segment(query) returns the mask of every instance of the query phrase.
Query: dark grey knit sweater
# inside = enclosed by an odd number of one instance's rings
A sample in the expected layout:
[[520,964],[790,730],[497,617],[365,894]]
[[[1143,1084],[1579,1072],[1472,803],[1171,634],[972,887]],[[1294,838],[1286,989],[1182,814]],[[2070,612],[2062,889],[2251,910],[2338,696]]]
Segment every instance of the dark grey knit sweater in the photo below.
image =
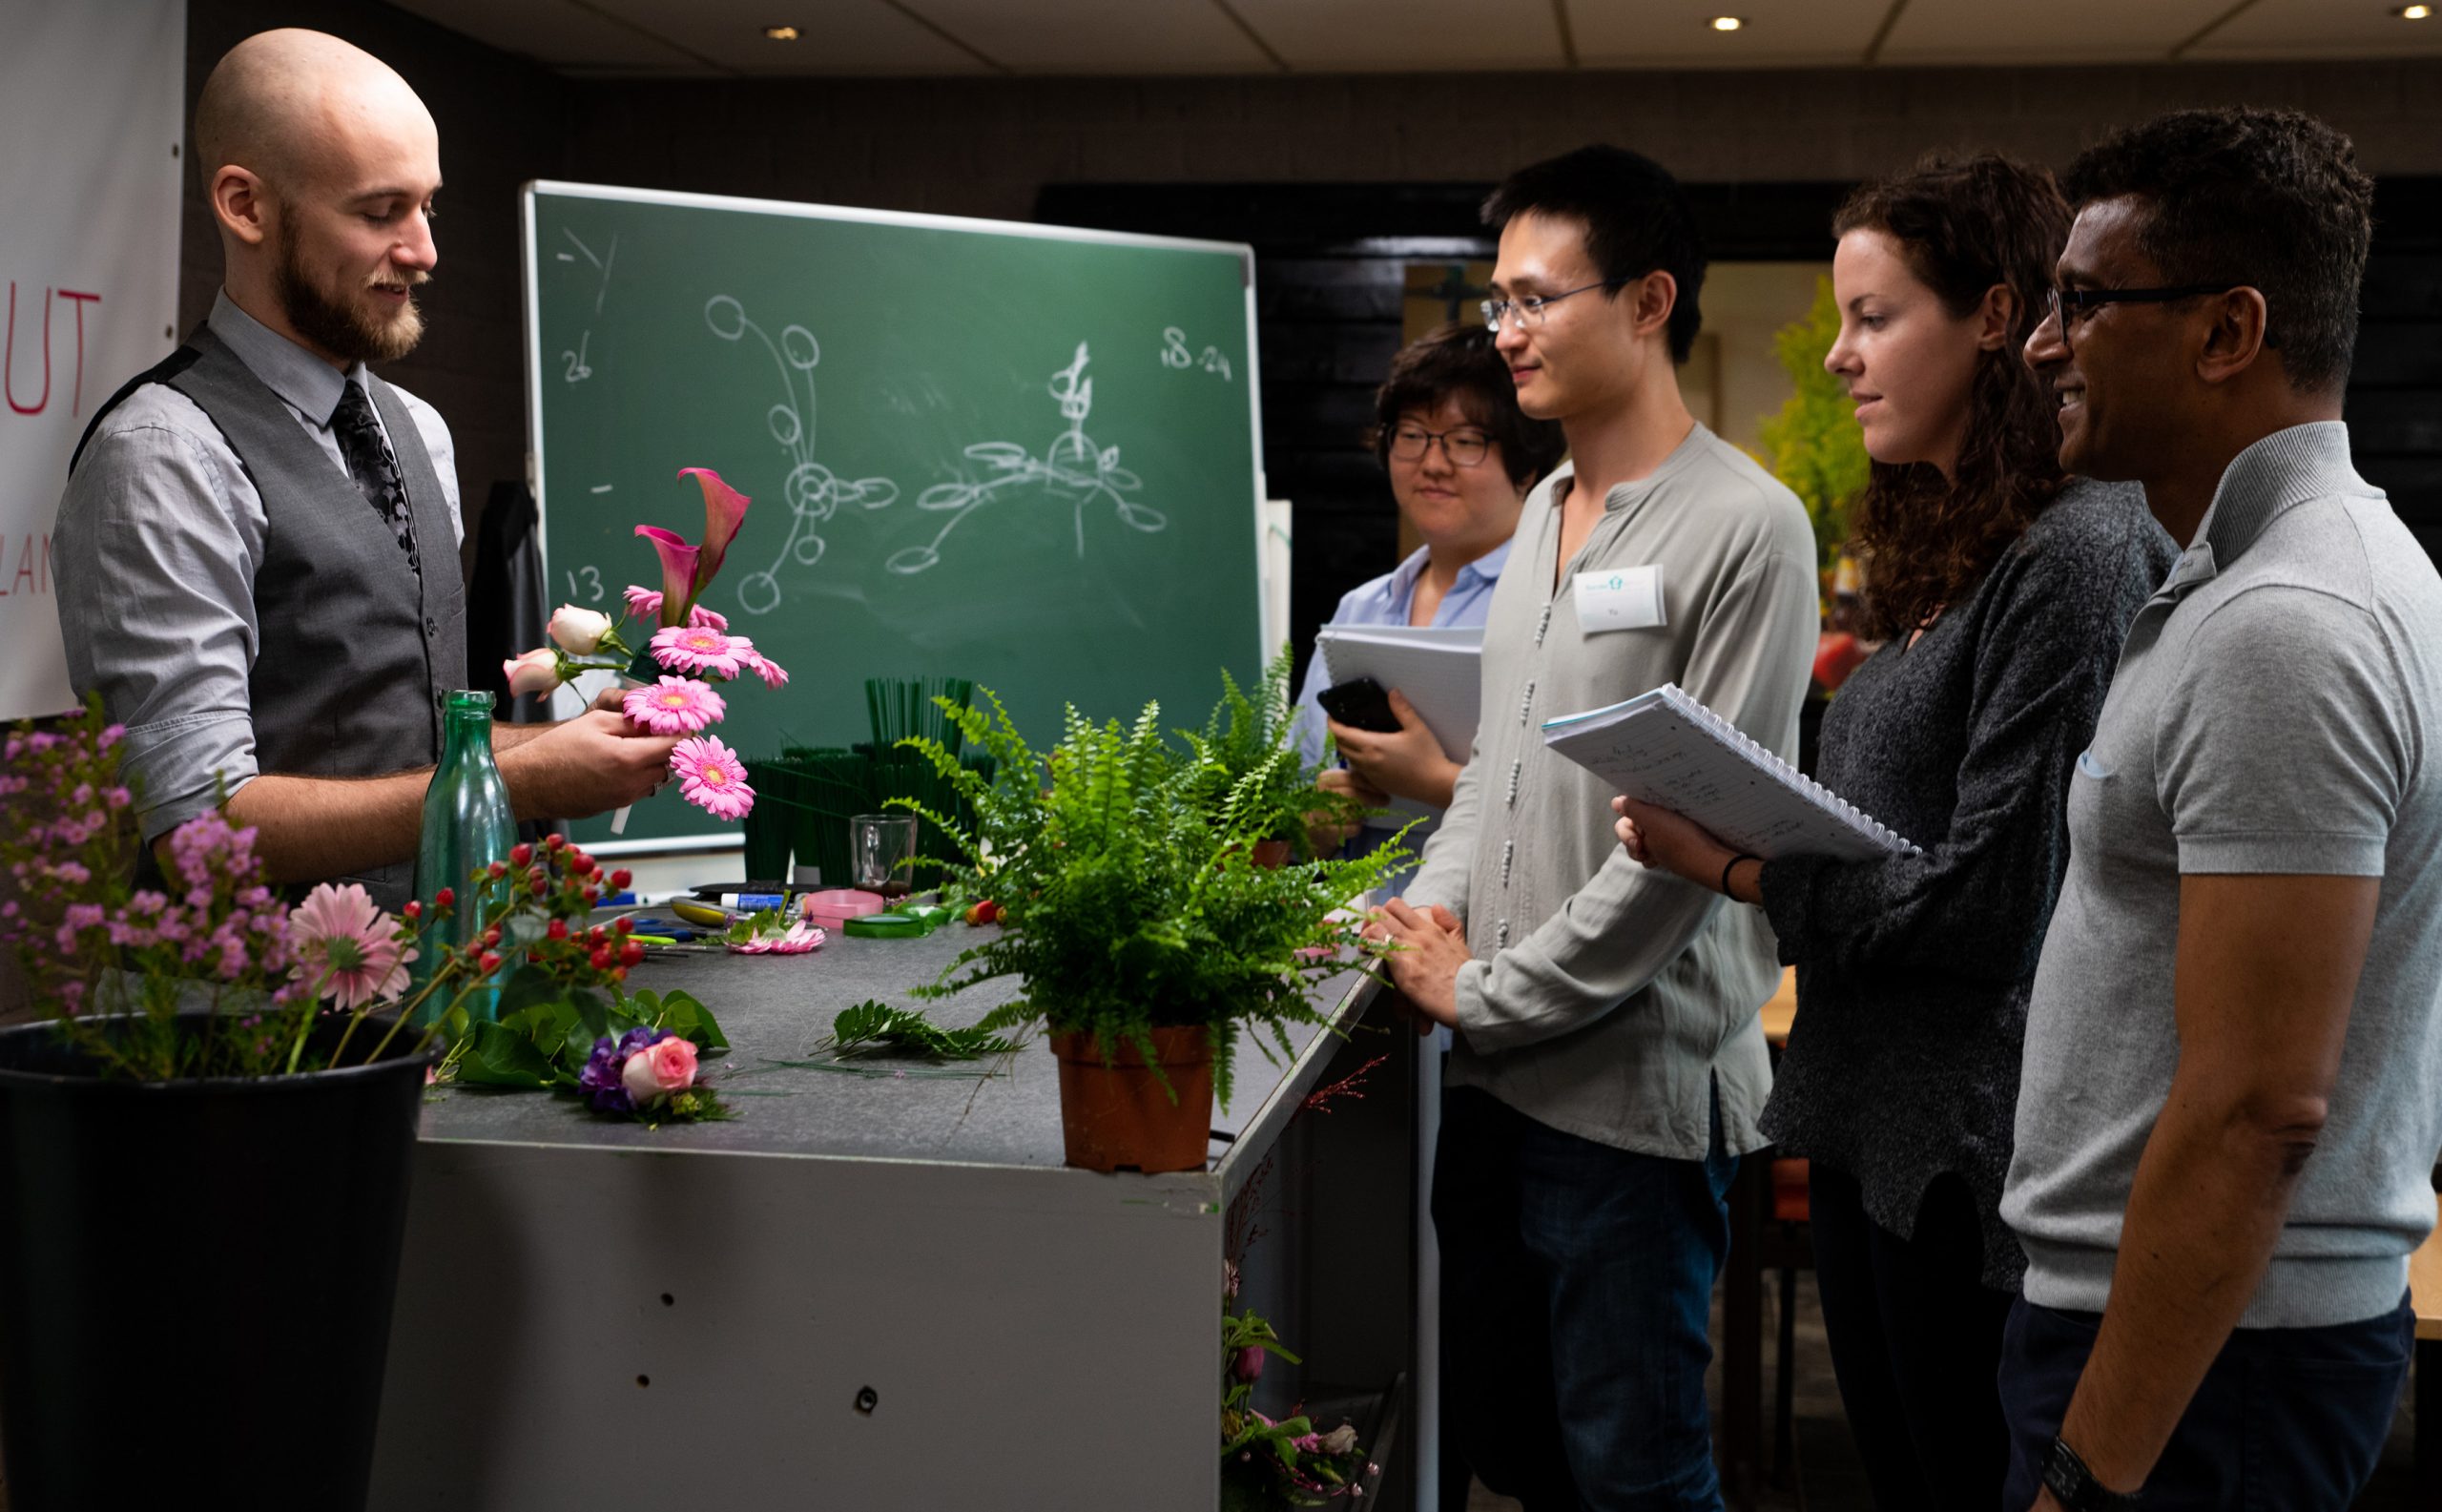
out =
[[1963,602],[1952,604],[1912,647],[1894,640],[1852,674],[1825,715],[1818,777],[1827,786],[1923,848],[1922,856],[1856,863],[1790,857],[1763,868],[1762,897],[1784,961],[1798,967],[1799,1014],[1761,1126],[1783,1147],[1856,1177],[1870,1216],[1891,1233],[1910,1236],[1923,1192],[1944,1171],[1964,1178],[1983,1218],[1986,1284],[2014,1289],[2025,1261],[1997,1212],[2010,1157],[2028,992],[2068,857],[2064,804],[2074,761],[2089,741],[2129,622],[2167,573],[2178,553],[2133,486],[2074,482],[2007,550]]

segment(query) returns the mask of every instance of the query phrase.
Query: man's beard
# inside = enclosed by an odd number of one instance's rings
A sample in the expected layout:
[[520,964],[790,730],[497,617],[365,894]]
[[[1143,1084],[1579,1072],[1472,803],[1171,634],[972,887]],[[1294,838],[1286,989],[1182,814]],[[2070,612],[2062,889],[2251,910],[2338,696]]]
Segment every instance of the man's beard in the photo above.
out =
[[[396,315],[382,320],[363,300],[344,301],[333,298],[318,284],[298,255],[297,238],[284,226],[277,233],[279,243],[276,290],[282,313],[299,334],[326,352],[351,362],[383,362],[404,357],[419,343],[424,324],[411,294]],[[429,276],[420,271],[392,270],[385,280],[413,286],[424,282]]]

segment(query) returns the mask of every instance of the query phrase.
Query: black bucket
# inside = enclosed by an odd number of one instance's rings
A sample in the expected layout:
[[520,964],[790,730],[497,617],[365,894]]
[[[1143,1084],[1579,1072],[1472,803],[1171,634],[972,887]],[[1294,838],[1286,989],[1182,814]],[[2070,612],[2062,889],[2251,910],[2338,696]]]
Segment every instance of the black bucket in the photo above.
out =
[[[362,1508],[367,1494],[427,1055],[408,1054],[413,1031],[402,1031],[381,1063],[293,1077],[200,1079],[149,1084],[96,1079],[90,1059],[43,1024],[0,1032],[0,1411],[9,1504],[18,1512],[162,1505]],[[382,1025],[368,1021],[348,1046],[351,1057],[379,1041]],[[336,1023],[316,1031],[324,1046],[337,1039]]]

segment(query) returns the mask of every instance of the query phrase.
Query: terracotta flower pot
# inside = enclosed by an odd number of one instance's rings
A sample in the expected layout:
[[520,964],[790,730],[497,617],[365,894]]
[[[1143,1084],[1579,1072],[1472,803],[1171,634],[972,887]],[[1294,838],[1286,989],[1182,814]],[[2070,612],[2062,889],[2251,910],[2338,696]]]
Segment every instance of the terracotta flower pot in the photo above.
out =
[[1169,1091],[1133,1045],[1115,1044],[1108,1066],[1090,1033],[1053,1033],[1048,1040],[1058,1062],[1066,1164],[1105,1172],[1129,1168],[1147,1173],[1199,1170],[1205,1165],[1212,1097],[1211,1052],[1204,1026],[1152,1028],[1155,1056]]

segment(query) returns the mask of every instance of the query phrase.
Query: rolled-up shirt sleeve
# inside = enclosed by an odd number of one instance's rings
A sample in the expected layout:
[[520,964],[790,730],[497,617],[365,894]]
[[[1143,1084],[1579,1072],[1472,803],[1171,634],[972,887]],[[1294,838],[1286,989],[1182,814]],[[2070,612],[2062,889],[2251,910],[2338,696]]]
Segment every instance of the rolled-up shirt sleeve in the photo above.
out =
[[62,498],[54,536],[62,628],[72,683],[80,697],[98,691],[110,718],[126,726],[121,772],[135,789],[146,842],[223,800],[258,774],[248,688],[259,641],[253,589],[260,540],[259,500],[240,497],[197,439],[166,425],[126,424],[95,432]]

